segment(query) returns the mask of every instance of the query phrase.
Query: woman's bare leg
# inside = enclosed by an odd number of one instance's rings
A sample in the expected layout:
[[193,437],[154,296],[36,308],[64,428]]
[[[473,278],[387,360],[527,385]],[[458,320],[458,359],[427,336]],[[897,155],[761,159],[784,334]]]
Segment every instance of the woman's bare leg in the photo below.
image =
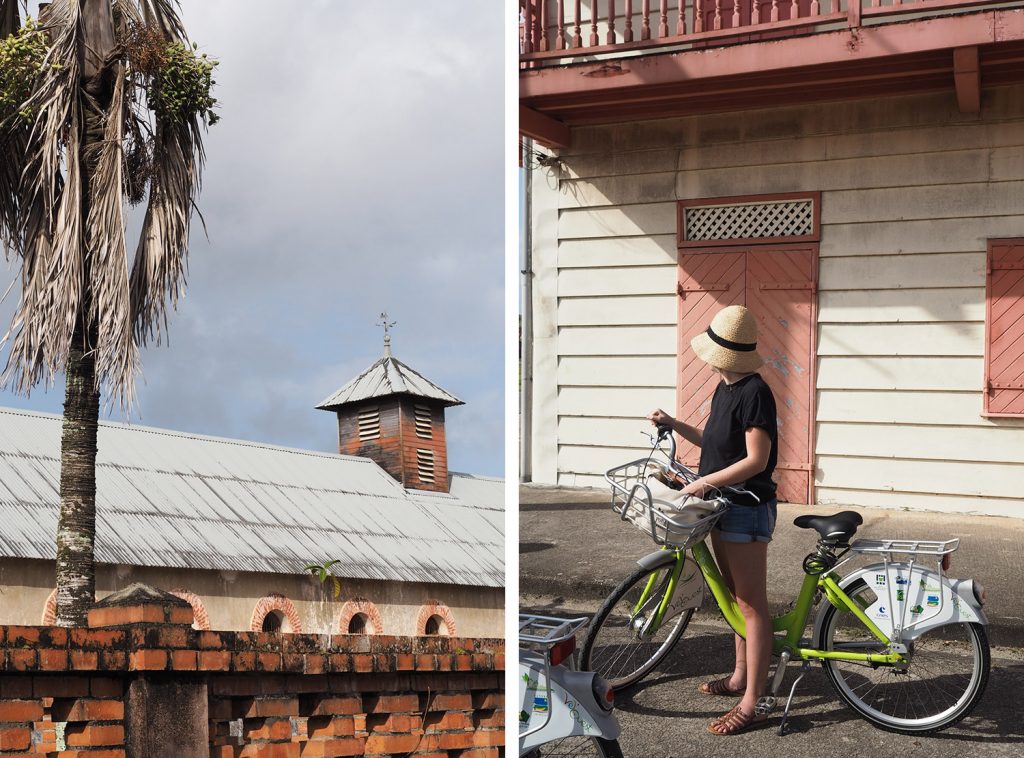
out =
[[[735,543],[720,541],[715,546],[717,555],[722,555],[730,568],[731,584],[746,625],[746,639],[744,647],[746,671],[745,692],[739,705],[744,712],[751,713],[763,691],[769,669],[772,646],[772,623],[767,602],[766,579],[767,542]],[[737,657],[740,651],[737,645]]]
[[[729,679],[728,688],[734,691],[739,691],[745,689],[747,681],[747,669],[746,640],[739,635],[734,635],[735,657],[734,671]],[[726,543],[721,539],[720,534],[717,530],[712,530],[711,539],[714,552],[720,570],[731,592],[735,595],[736,591],[728,558],[728,550],[719,546]]]

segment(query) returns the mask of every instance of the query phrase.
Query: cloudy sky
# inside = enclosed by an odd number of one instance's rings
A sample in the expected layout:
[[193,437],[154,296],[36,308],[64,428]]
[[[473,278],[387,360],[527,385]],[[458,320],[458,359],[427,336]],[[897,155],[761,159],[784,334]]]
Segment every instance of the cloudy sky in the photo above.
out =
[[[491,2],[434,3],[394,0],[385,4],[331,0],[281,3],[268,0],[182,0],[182,16],[193,40],[221,62],[216,74],[222,121],[211,128],[206,142],[208,161],[200,203],[210,234],[207,242],[197,222],[193,231],[188,292],[171,324],[171,345],[146,350],[133,423],[326,451],[338,448],[334,418],[313,406],[376,360],[382,352],[382,331],[374,324],[383,309],[398,323],[393,333],[394,355],[467,403],[447,411],[450,467],[458,471],[501,476],[503,463],[503,190],[502,5]],[[61,413],[63,383],[25,398],[3,390],[0,405]],[[5,332],[18,294],[16,289],[0,307]],[[3,271],[3,290],[18,273],[10,264]],[[116,410],[110,420],[127,420]]]

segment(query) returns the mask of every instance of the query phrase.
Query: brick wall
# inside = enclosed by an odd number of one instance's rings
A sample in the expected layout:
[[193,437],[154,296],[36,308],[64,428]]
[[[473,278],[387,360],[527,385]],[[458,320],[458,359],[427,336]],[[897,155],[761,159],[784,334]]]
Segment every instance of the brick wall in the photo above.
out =
[[428,758],[495,758],[503,755],[503,688],[504,648],[501,640],[444,637],[334,636],[192,630],[190,609],[153,604],[93,609],[89,629],[0,626],[0,755],[45,755],[54,758],[104,758],[188,756],[287,758],[360,755],[371,756],[415,755]]

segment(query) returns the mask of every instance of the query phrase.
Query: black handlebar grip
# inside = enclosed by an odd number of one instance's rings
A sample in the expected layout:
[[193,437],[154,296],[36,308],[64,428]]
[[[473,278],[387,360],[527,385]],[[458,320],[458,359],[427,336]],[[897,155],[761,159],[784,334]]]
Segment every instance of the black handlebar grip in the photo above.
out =
[[672,433],[672,429],[670,426],[663,424],[658,424],[656,427],[658,434],[659,438],[663,438],[668,437]]

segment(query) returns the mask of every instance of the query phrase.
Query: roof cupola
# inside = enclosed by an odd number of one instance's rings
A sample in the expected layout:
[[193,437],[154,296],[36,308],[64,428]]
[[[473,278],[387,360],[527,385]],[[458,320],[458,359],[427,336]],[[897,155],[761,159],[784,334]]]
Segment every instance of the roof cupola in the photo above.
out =
[[378,324],[384,327],[384,351],[381,358],[318,405],[318,409],[336,412],[339,426],[339,453],[371,458],[406,488],[448,492],[449,484],[445,430],[445,408],[464,403],[392,356],[390,329],[397,324],[389,321],[383,312]]

